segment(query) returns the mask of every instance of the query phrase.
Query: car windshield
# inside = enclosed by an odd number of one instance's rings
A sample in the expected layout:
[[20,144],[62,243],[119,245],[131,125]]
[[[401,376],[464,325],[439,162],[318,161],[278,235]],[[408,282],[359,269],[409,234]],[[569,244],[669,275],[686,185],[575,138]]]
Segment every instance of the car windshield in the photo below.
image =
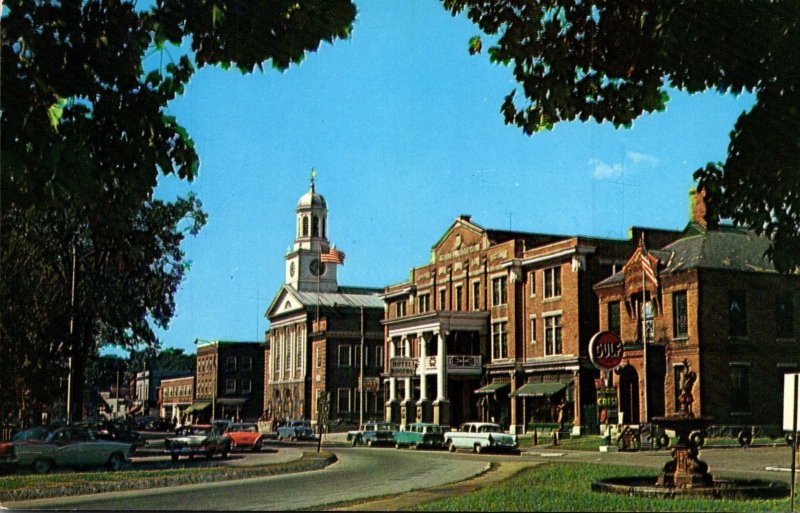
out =
[[307,427],[308,425],[309,424],[305,421],[293,421],[291,424],[291,426],[296,427]]
[[426,431],[429,433],[435,433],[437,434],[442,432],[442,430],[440,426],[427,426]]
[[183,436],[198,435],[207,436],[211,434],[211,428],[204,428],[194,427],[188,426],[190,427],[185,427],[180,429],[177,433],[178,436]]
[[17,433],[12,437],[12,441],[20,441],[41,440],[45,440],[50,431],[47,428],[39,427],[32,428],[26,429]]
[[502,429],[497,425],[484,425],[479,428],[479,432],[494,433],[502,433]]
[[254,433],[258,431],[256,424],[232,424],[228,430],[230,432],[245,432]]

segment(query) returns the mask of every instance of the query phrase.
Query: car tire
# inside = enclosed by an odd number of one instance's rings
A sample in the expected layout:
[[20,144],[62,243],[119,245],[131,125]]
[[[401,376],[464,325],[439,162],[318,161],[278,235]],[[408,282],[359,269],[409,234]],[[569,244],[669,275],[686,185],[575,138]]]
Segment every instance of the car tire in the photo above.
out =
[[179,455],[177,454],[171,454],[171,460],[174,462],[179,460]]
[[374,446],[374,442],[373,440],[369,440],[367,443],[368,448],[369,447],[373,447]]
[[254,452],[259,452],[261,449],[262,445],[261,443],[257,443],[253,445],[252,450]]
[[355,436],[352,439],[351,444],[354,448],[355,447],[357,446],[359,441],[357,436]]
[[395,443],[395,448],[397,449],[401,449],[402,447],[402,445],[398,442]]
[[214,449],[210,450],[206,453],[206,459],[210,460],[211,459],[212,459],[215,453]]
[[221,454],[222,459],[227,459],[229,454],[229,448],[224,448]]
[[420,444],[415,443],[414,445],[413,443],[413,449],[416,450],[420,450],[422,448]]
[[448,450],[448,451],[453,453],[456,452],[456,448],[452,441],[450,441],[447,446]]
[[38,474],[48,474],[52,470],[53,464],[51,460],[45,459],[36,459],[33,465],[34,471]]
[[479,444],[475,444],[474,448],[474,452],[478,454],[480,454],[484,451],[483,450],[482,446],[478,443]]
[[194,459],[194,455],[193,454],[189,454],[188,457],[189,460],[193,460]]
[[293,435],[292,435],[290,439],[291,439],[292,442],[296,442],[298,440],[297,436]]
[[125,461],[124,455],[118,453],[111,454],[107,463],[108,469],[115,472],[119,471],[123,468]]

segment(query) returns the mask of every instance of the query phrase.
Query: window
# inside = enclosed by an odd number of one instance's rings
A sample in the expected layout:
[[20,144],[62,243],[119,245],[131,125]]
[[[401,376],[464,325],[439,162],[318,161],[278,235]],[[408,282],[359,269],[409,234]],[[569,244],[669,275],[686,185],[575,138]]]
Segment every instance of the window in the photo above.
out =
[[561,296],[561,267],[555,267],[544,270],[544,298],[547,299]]
[[507,281],[505,276],[500,277],[492,279],[492,306],[506,305],[507,301]]
[[303,361],[303,349],[304,347],[303,338],[298,334],[295,341],[295,350],[296,354],[295,361],[295,365],[296,369],[301,369]]
[[532,271],[528,273],[528,280],[529,284],[530,296],[533,297],[536,295],[536,286],[535,275],[536,275],[535,271]]
[[378,345],[375,349],[375,366],[379,368],[383,368],[384,364],[383,359],[383,346]]
[[226,362],[226,370],[229,372],[235,372],[237,367],[237,363],[236,358],[235,356],[228,356]]
[[338,346],[338,365],[341,367],[345,367],[350,366],[351,360],[351,346],[349,345],[343,344]]
[[350,413],[350,389],[344,388],[339,388],[337,391],[337,411],[340,413]]
[[235,393],[236,391],[236,379],[226,379],[226,382],[225,393],[229,394],[231,393]]
[[480,281],[474,281],[472,284],[472,309],[477,311],[480,307]]
[[530,338],[531,344],[536,344],[537,336],[537,319],[535,318],[531,318],[530,321]]
[[728,295],[729,303],[729,335],[732,337],[747,337],[747,328],[746,295],[745,291],[737,290],[731,290]]
[[731,392],[731,412],[749,412],[750,408],[749,395],[749,364],[743,363],[739,364],[734,363],[730,364]]
[[252,357],[247,356],[243,356],[242,358],[241,356],[241,370],[244,371],[251,371],[252,369]]
[[680,395],[681,395],[685,377],[686,370],[683,364],[675,365],[673,369],[674,377],[674,411],[679,411],[681,406],[680,401]]
[[321,367],[322,362],[321,351],[321,347],[317,345],[316,350],[316,366],[317,368]]
[[353,366],[357,368],[360,367],[361,355],[361,348],[360,344],[358,345],[353,346],[352,352],[352,356]]
[[315,237],[319,237],[319,218],[315,215],[313,216],[312,217],[312,236]]
[[244,394],[250,394],[252,391],[252,381],[249,379],[245,379],[241,380],[241,393]]
[[562,354],[562,315],[552,315],[544,318],[545,342],[545,356]]
[[673,305],[673,338],[688,337],[687,305],[687,296],[686,291],[680,291],[672,293]]
[[439,300],[438,309],[441,310],[445,310],[446,308],[446,290],[443,288],[439,290]]
[[309,222],[307,217],[303,217],[302,222],[302,233],[303,237],[304,237],[308,236],[309,226]]
[[406,302],[404,301],[399,301],[396,305],[396,317],[402,317],[406,315]]
[[791,292],[786,294],[776,294],[776,334],[777,338],[794,338],[793,313],[793,300]]
[[455,287],[454,310],[458,311],[462,311],[463,293],[463,289],[460,285]]
[[497,322],[492,324],[492,359],[495,360],[508,358],[507,331],[507,321]]
[[620,316],[620,302],[618,301],[608,303],[608,331],[612,332],[619,336],[621,335]]
[[418,297],[418,313],[425,313],[429,311],[430,305],[430,294],[423,294]]

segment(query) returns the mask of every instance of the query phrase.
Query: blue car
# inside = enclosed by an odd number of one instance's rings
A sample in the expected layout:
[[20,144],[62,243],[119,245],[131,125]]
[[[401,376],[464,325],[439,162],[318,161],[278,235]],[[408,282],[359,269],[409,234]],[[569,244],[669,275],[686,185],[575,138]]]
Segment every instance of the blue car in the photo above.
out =
[[301,440],[310,440],[314,439],[314,434],[311,428],[309,421],[305,420],[291,420],[278,428],[277,436],[278,440],[282,440],[286,439],[294,441]]

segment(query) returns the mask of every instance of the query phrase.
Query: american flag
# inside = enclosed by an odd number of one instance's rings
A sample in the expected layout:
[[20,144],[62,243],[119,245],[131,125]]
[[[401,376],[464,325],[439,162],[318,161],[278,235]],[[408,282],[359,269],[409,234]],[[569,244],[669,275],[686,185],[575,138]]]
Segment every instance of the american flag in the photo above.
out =
[[642,244],[641,259],[641,263],[643,272],[645,277],[652,283],[654,287],[658,288],[658,282],[653,268],[647,252],[645,251],[644,244]]
[[336,249],[334,245],[325,253],[321,253],[320,260],[324,263],[331,263],[343,265],[345,258],[345,253],[341,251]]

